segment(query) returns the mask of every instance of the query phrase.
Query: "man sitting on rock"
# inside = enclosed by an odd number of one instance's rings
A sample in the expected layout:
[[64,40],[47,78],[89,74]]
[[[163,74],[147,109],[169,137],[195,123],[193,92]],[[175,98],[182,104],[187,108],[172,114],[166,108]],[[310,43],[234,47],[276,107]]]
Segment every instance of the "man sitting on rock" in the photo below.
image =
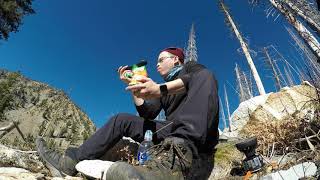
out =
[[[143,142],[145,130],[151,130],[154,132],[167,125],[169,125],[153,135],[153,141],[155,145],[149,149],[151,158],[145,162],[144,166],[135,166],[122,162],[117,162],[112,165],[107,172],[107,179],[183,179],[190,175],[190,170],[200,156],[200,154],[210,154],[211,159],[213,150],[218,140],[218,124],[219,108],[217,82],[211,72],[202,65],[198,64],[194,61],[184,62],[184,54],[182,49],[173,47],[162,50],[159,55],[157,65],[157,70],[166,82],[162,84],[158,84],[149,78],[141,78],[139,84],[126,87],[133,93],[133,99],[140,117],[134,115],[121,113],[114,116],[101,128],[87,140],[78,148],[68,148],[62,156],[57,152],[48,148],[44,140],[39,137],[36,142],[37,146],[37,150],[44,161],[50,166],[67,175],[76,175],[75,165],[80,161],[87,160],[99,159],[124,136],[129,137],[138,142]],[[167,118],[164,122],[153,121],[163,108]],[[118,70],[120,77],[125,83],[129,83],[128,79],[123,76],[123,73],[128,66],[121,66]]]

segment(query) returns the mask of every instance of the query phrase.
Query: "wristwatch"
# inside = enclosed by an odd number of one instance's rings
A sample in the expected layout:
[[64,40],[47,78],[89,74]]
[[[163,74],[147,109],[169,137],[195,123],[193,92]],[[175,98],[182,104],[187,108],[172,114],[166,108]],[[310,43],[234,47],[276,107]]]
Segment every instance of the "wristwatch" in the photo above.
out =
[[165,84],[161,84],[160,86],[160,90],[161,96],[167,96],[168,92],[167,85]]

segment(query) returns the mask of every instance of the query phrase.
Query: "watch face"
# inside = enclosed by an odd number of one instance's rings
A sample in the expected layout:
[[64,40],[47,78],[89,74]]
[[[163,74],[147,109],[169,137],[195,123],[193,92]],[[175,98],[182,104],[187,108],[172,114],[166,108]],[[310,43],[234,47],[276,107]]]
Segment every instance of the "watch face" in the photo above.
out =
[[161,84],[163,85],[160,85],[160,91],[162,96],[166,96],[168,93],[167,86],[165,84]]

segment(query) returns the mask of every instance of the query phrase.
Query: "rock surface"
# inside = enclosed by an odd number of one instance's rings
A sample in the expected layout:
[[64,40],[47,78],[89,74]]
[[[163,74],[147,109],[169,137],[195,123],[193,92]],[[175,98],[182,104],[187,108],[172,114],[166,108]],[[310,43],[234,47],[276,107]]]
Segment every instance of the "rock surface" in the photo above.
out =
[[312,100],[316,99],[317,96],[316,89],[309,83],[305,81],[300,85],[289,88],[287,87],[282,88],[279,92],[266,94],[266,95],[257,96],[241,103],[237,109],[233,113],[231,117],[232,125],[232,132],[224,131],[222,135],[232,138],[236,138],[241,136],[240,131],[244,128],[248,121],[261,121],[263,122],[280,121],[292,115],[299,116],[304,116],[308,113],[312,115],[314,112],[315,108],[313,105]]
[[23,168],[28,170],[32,172],[37,172],[48,173],[48,172],[41,161],[40,160],[36,153],[37,152],[31,151],[31,152],[16,150],[17,149],[12,149],[2,145],[0,145],[0,167],[14,167]]
[[4,167],[0,168],[0,180],[18,180],[16,179],[30,180],[43,179],[45,175],[37,173],[33,173],[24,169],[20,168],[16,168],[12,167],[8,168],[2,168]]
[[34,139],[38,136],[43,136],[49,143],[52,146],[58,147],[60,149],[65,149],[69,146],[75,145],[75,146],[79,145],[92,134],[95,132],[95,126],[86,114],[70,100],[64,92],[53,88],[43,83],[38,82],[25,78],[21,74],[2,70],[0,73],[0,128],[9,126],[13,123],[17,123],[18,129],[16,126],[5,131],[0,131],[0,143],[13,147],[26,150],[34,149]]
[[315,176],[317,172],[317,166],[312,162],[304,162],[306,163],[299,164],[294,166],[287,170],[283,170],[272,173],[262,177],[261,179],[264,180],[282,180],[284,176],[287,179],[294,179],[309,178]]

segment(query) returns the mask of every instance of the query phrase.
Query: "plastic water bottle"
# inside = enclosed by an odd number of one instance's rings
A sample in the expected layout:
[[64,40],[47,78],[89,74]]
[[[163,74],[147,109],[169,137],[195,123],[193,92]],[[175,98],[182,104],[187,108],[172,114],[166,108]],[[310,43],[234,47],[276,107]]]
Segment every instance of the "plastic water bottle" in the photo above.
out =
[[144,140],[145,141],[141,142],[139,147],[138,152],[137,158],[139,162],[140,165],[143,165],[145,161],[149,160],[150,158],[148,150],[151,146],[153,146],[152,138],[153,134],[151,130],[147,130],[145,133]]

